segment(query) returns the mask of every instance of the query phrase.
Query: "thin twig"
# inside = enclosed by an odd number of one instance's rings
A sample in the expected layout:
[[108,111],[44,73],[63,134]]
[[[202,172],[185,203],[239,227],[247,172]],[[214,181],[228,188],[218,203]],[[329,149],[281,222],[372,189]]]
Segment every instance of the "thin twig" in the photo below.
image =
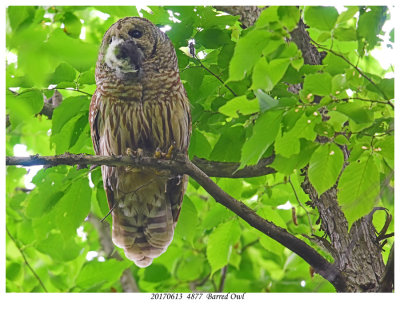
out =
[[202,68],[203,68],[212,75],[220,81],[236,98],[237,95],[222,79],[205,66],[203,64],[199,58],[197,56],[194,50],[194,48],[193,43],[190,43],[189,49],[191,54],[198,62]]
[[342,59],[351,66],[361,75],[371,83],[382,95],[385,99],[386,101],[387,99],[386,104],[389,104],[393,109],[394,107],[394,106],[390,101],[389,99],[380,87],[371,79],[355,65],[350,62],[345,56],[336,52],[329,48],[327,48],[323,46],[315,41],[311,39],[311,40],[317,47],[330,53]]
[[10,232],[6,226],[6,231],[10,238],[14,243],[19,251],[24,260],[25,263],[30,270],[41,286],[45,292],[49,292],[48,291],[40,278],[33,268],[31,266],[27,260],[25,255],[23,251],[15,239]]
[[374,103],[385,104],[389,104],[393,109],[394,107],[394,106],[390,101],[386,101],[376,100],[362,98],[356,97],[353,97],[349,98],[344,98],[331,100],[334,102],[342,102],[340,101],[349,102],[351,100],[356,100],[368,102]]
[[[148,185],[154,181],[154,178],[152,179],[148,182],[142,185],[141,185],[133,191],[128,193],[135,193],[144,187]],[[115,208],[116,208],[117,204],[114,204],[110,210],[106,215],[100,222],[104,222],[104,221],[112,212]]]
[[303,208],[306,213],[308,218],[308,222],[310,226],[311,232],[312,234],[314,231],[314,230],[311,219],[309,213],[306,208],[300,200],[295,189],[289,175],[288,181],[290,184],[294,193],[296,199],[299,205]]
[[394,288],[394,244],[393,242],[388,259],[383,276],[382,277],[380,284],[379,292],[392,292]]
[[259,242],[259,238],[258,238],[255,240],[250,242],[242,247],[241,252],[242,253],[247,249],[252,246]]
[[226,265],[222,268],[221,273],[221,278],[219,287],[217,292],[223,292],[225,282],[227,273],[227,265]]
[[62,88],[57,87],[50,89],[45,89],[48,90],[64,90],[75,91],[80,93],[85,94],[89,96],[92,96],[93,94],[88,93],[75,88]]

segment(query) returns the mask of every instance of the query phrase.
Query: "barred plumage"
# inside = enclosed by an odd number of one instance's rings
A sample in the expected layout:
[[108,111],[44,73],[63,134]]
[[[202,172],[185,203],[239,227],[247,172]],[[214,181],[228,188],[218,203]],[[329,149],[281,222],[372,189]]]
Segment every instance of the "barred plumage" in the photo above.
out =
[[[188,100],[179,76],[176,54],[173,46],[166,35],[145,18],[130,17],[120,20],[109,28],[103,39],[96,68],[96,81],[97,87],[91,102],[89,118],[93,143],[96,155],[117,155],[139,150],[148,155],[153,155],[157,149],[165,154],[172,145],[176,151],[186,154],[188,148],[191,131],[191,120]],[[112,237],[115,244],[124,249],[127,257],[141,267],[149,266],[153,259],[164,252],[172,240],[175,226],[187,183],[187,176],[149,168],[135,168],[102,166],[102,175],[109,206],[112,211],[113,221]]]

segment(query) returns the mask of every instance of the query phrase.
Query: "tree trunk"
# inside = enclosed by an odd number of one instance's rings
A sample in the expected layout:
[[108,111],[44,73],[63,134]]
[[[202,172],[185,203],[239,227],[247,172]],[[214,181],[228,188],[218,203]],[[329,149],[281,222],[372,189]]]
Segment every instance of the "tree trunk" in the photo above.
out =
[[[325,238],[317,237],[310,239],[329,252],[335,260],[335,264],[342,273],[345,279],[345,288],[337,292],[365,292],[392,291],[393,279],[393,267],[394,253],[393,246],[386,271],[381,252],[381,246],[375,228],[372,223],[372,217],[376,209],[366,216],[356,221],[348,232],[348,223],[337,201],[337,190],[336,185],[324,193],[319,198],[315,189],[311,184],[308,178],[308,170],[307,166],[304,170],[304,180],[301,185],[304,191],[310,198],[309,206],[317,208],[320,215],[321,228],[329,238],[330,242]],[[302,52],[305,64],[320,65],[326,54],[325,52],[318,52],[317,48],[312,44],[304,23],[300,18],[297,28],[291,32],[291,39]],[[252,26],[259,16],[262,9],[255,7],[238,6],[240,7],[216,7],[233,15],[240,15],[240,20],[243,28]],[[349,155],[348,149],[342,148],[346,160]],[[293,85],[292,89],[301,89],[301,85]],[[314,103],[319,103],[317,95]],[[343,168],[347,167],[345,162]]]

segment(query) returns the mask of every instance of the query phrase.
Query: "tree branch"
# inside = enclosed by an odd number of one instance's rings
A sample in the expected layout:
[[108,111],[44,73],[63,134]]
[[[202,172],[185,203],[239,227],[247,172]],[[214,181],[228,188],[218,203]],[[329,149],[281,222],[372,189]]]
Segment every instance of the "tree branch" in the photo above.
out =
[[380,287],[379,292],[392,292],[394,288],[394,244],[393,242],[391,249],[385,269],[380,283]]
[[6,226],[6,231],[11,240],[13,241],[20,253],[23,258],[25,263],[34,276],[37,280],[45,292],[48,292],[44,284],[38,275],[35,271],[31,266],[27,260],[25,255],[23,251],[15,239],[9,231],[7,227]]
[[337,52],[336,52],[329,48],[327,48],[318,43],[313,40],[312,41],[317,47],[330,53],[342,59],[352,67],[378,90],[386,101],[385,103],[389,105],[394,109],[394,105],[393,104],[389,99],[381,88],[370,78],[355,65],[343,55]]
[[[25,166],[44,165],[48,166],[67,165],[77,165],[81,166],[94,165],[124,166],[127,165],[139,165],[138,161],[133,162],[129,156],[124,157],[120,156],[109,157],[103,156],[96,156],[81,154],[75,154],[65,153],[67,154],[52,156],[43,156],[35,155],[28,157],[6,157],[6,165],[20,165]],[[238,170],[240,163],[232,162],[224,162],[210,161],[198,158],[195,157],[192,162],[210,177],[235,178],[248,178],[261,176],[271,174],[276,172],[275,169],[265,166],[273,162],[274,156],[266,158],[262,159],[255,165],[248,166]],[[154,163],[157,160],[153,158],[142,158]]]
[[232,211],[252,226],[266,235],[272,238],[297,254],[313,267],[317,273],[318,273],[334,285],[337,291],[345,291],[346,285],[343,277],[340,271],[335,266],[331,264],[316,251],[302,240],[289,233],[284,229],[261,217],[254,211],[243,203],[235,199],[224,191],[214,182],[198,167],[190,161],[184,155],[178,154],[174,160],[167,160],[150,157],[116,156],[111,157],[80,155],[72,155],[71,154],[52,157],[46,157],[32,156],[32,158],[19,158],[7,157],[6,160],[7,165],[48,165],[46,164],[55,165],[64,164],[73,165],[77,164],[84,165],[88,165],[93,164],[98,165],[121,166],[146,167],[169,170],[174,173],[181,174],[186,174],[193,178],[200,185],[218,202]]

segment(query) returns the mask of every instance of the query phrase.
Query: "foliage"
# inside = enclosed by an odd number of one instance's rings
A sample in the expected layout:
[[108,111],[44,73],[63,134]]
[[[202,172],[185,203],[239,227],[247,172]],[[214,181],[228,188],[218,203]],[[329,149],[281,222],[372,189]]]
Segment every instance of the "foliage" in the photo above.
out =
[[[143,9],[139,12],[155,24],[172,27],[167,32],[176,49],[182,78],[191,103],[193,128],[189,155],[217,161],[240,162],[242,166],[254,164],[275,152],[274,174],[254,178],[232,179],[216,179],[219,186],[234,197],[245,202],[261,216],[308,242],[302,234],[323,236],[317,223],[318,214],[315,209],[301,207],[309,200],[300,187],[303,177],[301,170],[309,164],[309,179],[320,195],[337,183],[339,202],[350,224],[377,206],[383,206],[393,213],[394,113],[388,101],[394,98],[394,79],[385,77],[391,70],[384,70],[370,52],[381,45],[382,24],[391,16],[385,7],[348,7],[340,15],[335,7],[268,7],[252,28],[242,29],[237,17],[221,14],[211,7],[150,7],[151,12]],[[89,212],[103,219],[108,211],[99,168],[91,170],[65,166],[41,169],[32,180],[35,187],[32,191],[24,190],[25,168],[8,166],[7,172],[6,197],[7,201],[6,220],[9,234],[6,243],[6,285],[9,292],[43,292],[39,281],[24,262],[21,251],[48,291],[57,292],[122,291],[119,276],[127,267],[136,280],[140,291],[217,291],[226,269],[224,292],[292,291],[334,291],[333,287],[319,275],[310,275],[309,266],[298,256],[252,227],[209,197],[202,187],[190,180],[173,242],[165,253],[145,269],[139,269],[126,259],[104,258],[97,229],[86,219]],[[139,16],[135,7],[11,7],[7,11],[7,113],[11,122],[6,131],[6,154],[12,156],[16,144],[26,145],[30,154],[52,155],[66,152],[93,154],[88,121],[89,96],[95,91],[94,70],[98,48],[104,33],[112,23],[125,16]],[[308,23],[310,36],[317,46],[328,53],[320,66],[306,65],[297,45],[287,40],[301,17]],[[52,119],[40,114],[45,97],[50,98],[56,89],[63,95],[63,101],[54,111]],[[384,215],[377,212],[373,220],[379,230],[384,221]],[[194,39],[197,58],[192,57],[187,46],[190,39]],[[288,91],[289,84],[304,84],[298,94]],[[343,146],[352,151],[349,158],[343,157]],[[332,261],[328,254],[315,247],[322,254]],[[10,61],[12,54],[17,56],[17,62]],[[90,259],[94,251],[100,257]],[[343,161],[349,165],[342,171]]]

